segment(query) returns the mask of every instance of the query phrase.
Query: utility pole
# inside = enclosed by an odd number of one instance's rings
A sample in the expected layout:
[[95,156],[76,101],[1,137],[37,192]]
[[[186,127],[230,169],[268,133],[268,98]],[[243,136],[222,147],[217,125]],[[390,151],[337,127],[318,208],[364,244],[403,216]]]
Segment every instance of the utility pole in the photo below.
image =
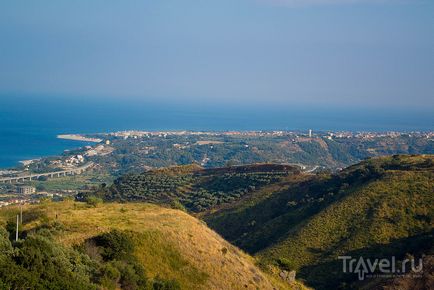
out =
[[23,220],[23,205],[21,202],[20,211],[20,224],[22,224]]
[[19,215],[17,215],[16,230],[16,241],[18,241],[18,237],[19,225]]

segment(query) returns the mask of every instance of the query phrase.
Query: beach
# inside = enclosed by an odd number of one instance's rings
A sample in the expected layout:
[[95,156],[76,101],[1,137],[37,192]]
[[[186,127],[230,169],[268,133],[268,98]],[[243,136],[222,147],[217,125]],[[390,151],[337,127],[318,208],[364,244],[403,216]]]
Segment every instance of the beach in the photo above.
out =
[[99,143],[103,141],[102,139],[96,138],[85,137],[81,135],[75,134],[60,134],[62,135],[57,135],[57,138],[62,139],[78,141],[89,142]]

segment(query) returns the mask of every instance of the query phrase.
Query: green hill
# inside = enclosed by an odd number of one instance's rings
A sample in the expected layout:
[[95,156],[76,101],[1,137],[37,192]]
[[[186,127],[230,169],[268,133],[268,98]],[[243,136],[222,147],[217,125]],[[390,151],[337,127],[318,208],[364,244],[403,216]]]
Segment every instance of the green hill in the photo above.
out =
[[[341,255],[346,255],[378,258],[394,256],[399,260],[408,255],[431,255],[433,242],[434,190],[434,155],[395,155],[390,157],[372,158],[347,168],[336,174],[324,172],[316,174],[304,173],[291,166],[264,164],[207,169],[196,166],[173,167],[137,174],[126,175],[116,180],[113,185],[101,188],[94,194],[110,201],[144,201],[184,209],[202,219],[225,239],[256,257],[263,271],[279,275],[281,270],[297,270],[297,277],[305,280],[308,285],[322,289],[365,287],[364,283],[357,282],[357,275],[342,273],[342,262],[336,258]],[[369,285],[372,286],[384,281],[372,278]]]
[[353,283],[355,279],[354,275],[341,273],[341,261],[337,261],[338,255],[361,255],[374,257],[395,255],[402,258],[405,254],[418,252],[431,253],[433,241],[432,234],[434,215],[434,156],[396,156],[371,159],[350,167],[336,175],[295,176],[281,184],[277,191],[269,192],[262,198],[253,199],[253,202],[235,204],[218,211],[206,213],[203,217],[208,224],[227,239],[242,248],[259,257],[263,266],[274,265],[298,271],[298,276],[306,280],[309,286],[333,289]]
[[97,195],[108,201],[140,201],[161,204],[176,204],[180,207],[184,207],[191,212],[199,212],[231,203],[263,187],[280,181],[288,176],[298,173],[298,169],[292,166],[267,164],[255,164],[257,165],[227,167],[223,168],[207,169],[192,165],[172,167],[150,171],[139,174],[129,174],[117,179],[110,187],[100,189]]
[[0,289],[6,289],[250,289],[284,289],[303,287],[296,283],[292,285],[286,284],[264,273],[255,266],[255,260],[227,242],[197,219],[181,211],[148,204],[120,203],[99,204],[95,207],[82,203],[66,201],[57,203],[49,202],[38,205],[26,205],[23,212],[23,223],[20,227],[20,238],[18,242],[10,242],[15,236],[15,218],[19,211],[18,207],[9,207],[0,209]]

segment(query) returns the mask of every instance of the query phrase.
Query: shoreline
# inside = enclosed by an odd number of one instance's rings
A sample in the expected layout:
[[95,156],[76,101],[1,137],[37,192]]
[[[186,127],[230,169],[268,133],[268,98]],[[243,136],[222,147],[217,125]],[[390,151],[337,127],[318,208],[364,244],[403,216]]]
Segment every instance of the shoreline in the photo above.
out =
[[30,165],[35,162],[39,161],[43,158],[36,158],[34,159],[22,160],[18,162],[24,166],[26,166]]
[[61,139],[77,141],[88,142],[99,143],[103,141],[102,139],[96,138],[85,137],[81,135],[77,134],[61,134],[56,136],[58,137],[56,138]]
[[[87,137],[77,134],[67,134],[51,135],[50,133],[50,141],[52,138],[55,142],[49,142],[48,146],[51,148],[56,148],[56,150],[49,150],[49,152],[39,150],[35,153],[31,148],[28,148],[27,152],[21,152],[14,158],[3,163],[2,156],[3,152],[0,151],[0,171],[15,169],[19,168],[23,166],[25,167],[43,158],[51,157],[55,156],[59,156],[67,150],[81,146],[82,145],[74,144],[72,143],[76,141],[78,142],[99,143],[104,140],[97,138],[93,138]],[[67,145],[63,145],[59,146],[59,141],[56,142],[55,140],[69,140],[71,144]],[[53,136],[57,136],[53,138]]]

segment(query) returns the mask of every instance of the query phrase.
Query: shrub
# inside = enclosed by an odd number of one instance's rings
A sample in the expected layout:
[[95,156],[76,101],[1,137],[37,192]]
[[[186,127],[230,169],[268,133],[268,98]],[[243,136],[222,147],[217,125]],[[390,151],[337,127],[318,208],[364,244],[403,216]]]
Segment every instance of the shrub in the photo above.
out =
[[117,284],[120,279],[121,275],[121,274],[117,267],[111,263],[107,263],[100,268],[100,276],[98,280],[101,285],[105,288],[110,289],[116,289]]
[[134,246],[133,242],[127,233],[118,230],[114,230],[103,234],[95,238],[97,246],[102,247],[102,256],[105,260],[109,261],[114,260],[122,260],[130,258],[134,250]]
[[185,207],[179,200],[175,199],[176,200],[172,200],[171,204],[171,208],[173,209],[177,209],[185,212],[187,211]]
[[103,203],[103,200],[100,198],[94,196],[90,196],[86,198],[86,203],[91,206],[95,207],[99,206],[97,205]]
[[181,288],[179,283],[175,280],[164,280],[158,277],[153,281],[152,288],[154,290],[180,290]]
[[278,266],[284,270],[291,271],[295,269],[296,268],[293,262],[286,258],[279,258],[277,261]]
[[7,284],[9,289],[97,289],[89,280],[92,267],[90,260],[83,255],[73,250],[68,249],[55,243],[51,239],[37,235],[32,235],[17,244],[17,248],[14,255],[1,259],[5,264],[0,265],[0,280]]

